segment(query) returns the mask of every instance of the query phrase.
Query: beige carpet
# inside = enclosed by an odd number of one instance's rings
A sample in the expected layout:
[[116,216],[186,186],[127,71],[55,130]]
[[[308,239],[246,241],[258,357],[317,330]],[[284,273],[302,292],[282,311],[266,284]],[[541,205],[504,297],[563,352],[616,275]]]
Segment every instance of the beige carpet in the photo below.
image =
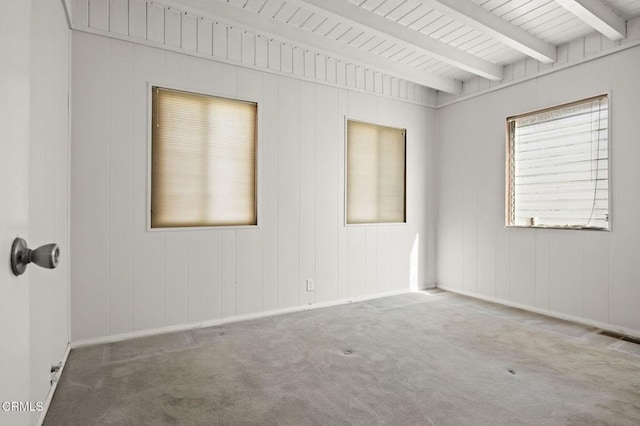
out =
[[604,335],[590,328],[445,292],[415,293],[190,331],[72,350],[44,424],[49,425],[371,425],[585,425],[617,424],[640,425],[640,346]]

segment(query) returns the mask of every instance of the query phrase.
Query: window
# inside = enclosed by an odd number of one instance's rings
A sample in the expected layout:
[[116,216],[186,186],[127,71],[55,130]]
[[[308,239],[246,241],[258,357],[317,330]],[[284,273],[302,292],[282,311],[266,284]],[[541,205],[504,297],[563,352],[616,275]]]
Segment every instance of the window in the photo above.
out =
[[572,103],[517,116],[507,119],[507,226],[513,226],[594,229],[609,230],[608,131],[608,95],[603,95]]
[[257,105],[253,103],[162,88],[152,87],[151,209],[151,228],[257,225],[256,191],[256,137]]
[[405,176],[405,130],[350,120],[347,120],[347,162],[346,179],[347,205],[346,218],[347,224],[380,223],[406,223],[405,198],[406,191]]

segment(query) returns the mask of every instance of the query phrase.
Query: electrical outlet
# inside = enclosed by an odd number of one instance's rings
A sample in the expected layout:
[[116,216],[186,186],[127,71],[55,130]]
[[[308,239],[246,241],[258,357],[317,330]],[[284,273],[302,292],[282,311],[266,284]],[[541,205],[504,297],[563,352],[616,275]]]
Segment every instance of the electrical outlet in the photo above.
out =
[[315,284],[313,279],[307,279],[306,282],[306,290],[310,292],[315,290]]

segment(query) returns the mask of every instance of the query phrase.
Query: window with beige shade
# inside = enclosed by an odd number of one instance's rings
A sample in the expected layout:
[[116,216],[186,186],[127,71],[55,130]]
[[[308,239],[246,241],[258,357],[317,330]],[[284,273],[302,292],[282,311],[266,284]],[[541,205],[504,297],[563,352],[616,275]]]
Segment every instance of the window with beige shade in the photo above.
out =
[[346,180],[346,224],[406,223],[406,130],[347,119]]
[[257,225],[257,103],[249,102],[158,87],[152,88],[152,125],[150,219],[151,228],[230,226],[244,226]]

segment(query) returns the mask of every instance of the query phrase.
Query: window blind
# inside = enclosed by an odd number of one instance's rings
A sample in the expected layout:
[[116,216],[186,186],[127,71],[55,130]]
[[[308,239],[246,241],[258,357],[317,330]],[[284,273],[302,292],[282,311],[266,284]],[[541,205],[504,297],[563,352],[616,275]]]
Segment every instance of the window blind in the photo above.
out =
[[257,225],[256,196],[256,133],[257,105],[253,103],[168,89],[152,87],[152,148],[151,195],[151,228],[235,225]]
[[405,130],[350,120],[347,120],[347,224],[376,223],[401,223],[406,221],[405,204]]
[[540,226],[608,229],[608,97],[604,95],[574,103],[508,119],[510,148],[510,168],[509,173],[510,199],[508,224],[519,226]]

